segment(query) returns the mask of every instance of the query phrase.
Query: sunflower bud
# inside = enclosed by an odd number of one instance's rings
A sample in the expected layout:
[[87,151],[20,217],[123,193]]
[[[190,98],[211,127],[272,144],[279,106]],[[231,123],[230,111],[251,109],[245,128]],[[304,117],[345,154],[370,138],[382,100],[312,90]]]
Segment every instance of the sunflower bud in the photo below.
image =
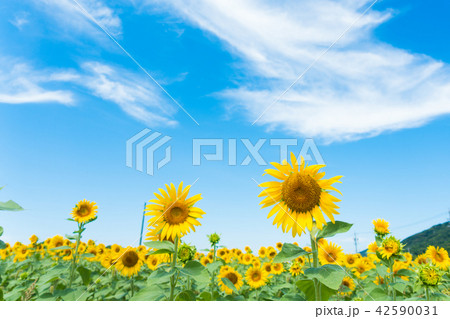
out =
[[191,260],[193,260],[196,252],[196,248],[185,243],[184,243],[179,247],[178,252],[178,257],[180,261],[184,264]]
[[421,267],[419,274],[420,281],[426,286],[437,286],[441,280],[442,276],[442,275],[438,268],[433,266],[428,265]]
[[208,238],[211,244],[211,246],[214,246],[218,244],[220,240],[220,236],[216,233],[212,233],[214,234],[208,235]]

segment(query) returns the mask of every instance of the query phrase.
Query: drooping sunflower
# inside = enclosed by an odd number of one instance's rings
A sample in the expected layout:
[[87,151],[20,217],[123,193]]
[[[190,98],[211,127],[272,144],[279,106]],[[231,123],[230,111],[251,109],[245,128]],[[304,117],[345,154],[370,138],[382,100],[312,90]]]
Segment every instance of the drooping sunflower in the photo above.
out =
[[117,260],[115,266],[118,271],[124,276],[130,277],[138,273],[143,263],[137,251],[131,247],[127,247],[124,252]]
[[344,256],[344,254],[341,247],[331,242],[325,242],[324,244],[319,246],[319,255],[318,253],[319,260],[322,265],[329,264],[339,264]]
[[192,230],[195,231],[195,226],[201,226],[199,220],[205,212],[199,208],[193,205],[202,198],[200,194],[187,198],[191,186],[188,186],[183,189],[183,183],[181,182],[177,190],[172,183],[166,186],[167,191],[160,188],[159,190],[161,194],[153,193],[158,198],[150,201],[146,208],[146,215],[151,216],[149,220],[149,231],[146,236],[152,240],[156,235],[161,240],[169,240],[173,242],[177,236],[180,238]]
[[72,212],[72,216],[75,221],[79,223],[84,223],[89,221],[95,218],[97,211],[98,207],[97,207],[95,202],[84,199],[84,200],[79,201],[73,209]]
[[340,291],[340,294],[345,295],[350,295],[355,289],[355,285],[354,281],[351,277],[345,276],[347,277],[344,277],[341,283],[341,288],[338,290],[343,290],[343,287],[349,288],[345,290],[351,290],[349,291]]
[[402,250],[403,246],[400,242],[399,240],[392,236],[388,238],[384,239],[378,251],[383,259],[388,259],[392,256],[395,256],[400,254]]
[[372,222],[374,226],[374,230],[376,234],[383,236],[389,234],[390,232],[388,228],[389,227],[389,223],[383,219],[377,219]]
[[264,270],[260,268],[255,267],[251,267],[247,270],[245,278],[247,283],[251,288],[256,289],[262,286],[266,285],[267,281],[268,273]]
[[339,214],[336,209],[339,208],[335,203],[341,201],[328,192],[333,191],[341,192],[331,185],[340,181],[341,176],[337,176],[329,179],[323,179],[325,173],[318,171],[326,165],[313,165],[307,166],[302,157],[299,164],[297,159],[293,153],[291,153],[291,165],[285,159],[281,164],[277,163],[270,163],[277,169],[267,169],[265,174],[268,174],[280,180],[267,182],[260,184],[259,187],[267,187],[259,195],[259,197],[267,197],[261,201],[262,209],[274,205],[268,214],[268,218],[274,216],[273,225],[282,226],[283,232],[289,232],[292,228],[292,236],[300,235],[308,229],[311,230],[315,220],[317,228],[322,229],[327,223],[323,214],[327,215],[330,220],[334,223],[334,214]]
[[233,290],[226,285],[222,280],[222,278],[227,278],[233,284],[235,288],[239,291],[243,284],[243,282],[242,275],[235,270],[234,268],[230,267],[229,267],[225,270],[221,270],[218,276],[218,281],[220,289],[226,293],[227,294],[232,294]]
[[434,265],[438,266],[439,268],[443,270],[447,270],[450,265],[450,259],[447,251],[443,248],[433,246],[429,246],[427,249],[426,253],[427,257],[429,257]]

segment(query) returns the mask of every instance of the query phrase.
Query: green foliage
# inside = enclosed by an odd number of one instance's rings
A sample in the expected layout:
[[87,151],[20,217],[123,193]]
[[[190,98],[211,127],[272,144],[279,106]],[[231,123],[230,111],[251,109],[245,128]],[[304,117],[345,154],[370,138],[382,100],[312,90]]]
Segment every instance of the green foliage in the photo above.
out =
[[428,246],[432,245],[442,247],[448,251],[450,251],[450,231],[449,233],[450,222],[444,222],[446,223],[439,224],[419,233],[413,235],[403,240],[402,243],[406,245],[405,250],[416,256],[425,252]]

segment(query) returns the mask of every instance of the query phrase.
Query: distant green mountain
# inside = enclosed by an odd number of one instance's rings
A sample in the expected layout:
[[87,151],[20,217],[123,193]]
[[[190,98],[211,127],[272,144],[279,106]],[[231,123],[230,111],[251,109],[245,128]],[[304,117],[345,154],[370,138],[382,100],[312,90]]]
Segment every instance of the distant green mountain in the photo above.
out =
[[445,248],[448,251],[450,251],[450,222],[446,222],[441,224],[435,225],[430,228],[419,233],[413,235],[403,240],[402,243],[406,245],[404,249],[414,255],[422,254],[426,251],[427,247],[431,245]]

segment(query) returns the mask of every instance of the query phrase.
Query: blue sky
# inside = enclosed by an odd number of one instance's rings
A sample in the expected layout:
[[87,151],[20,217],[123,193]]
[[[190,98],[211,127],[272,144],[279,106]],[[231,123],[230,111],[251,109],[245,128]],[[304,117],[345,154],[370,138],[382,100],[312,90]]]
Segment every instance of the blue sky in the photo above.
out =
[[[143,205],[158,188],[169,182],[195,183],[191,193],[202,193],[204,198],[198,205],[207,213],[196,233],[188,235],[185,240],[202,247],[207,247],[206,234],[216,231],[223,235],[223,244],[229,247],[273,245],[278,241],[292,241],[292,237],[281,232],[266,218],[268,211],[259,209],[259,190],[255,183],[267,180],[262,174],[268,166],[257,165],[254,160],[247,166],[228,166],[226,161],[204,162],[199,166],[192,166],[192,138],[250,139],[254,144],[260,138],[298,138],[300,146],[307,137],[314,139],[327,166],[327,176],[344,175],[339,219],[355,224],[352,231],[335,239],[348,252],[353,251],[353,231],[358,233],[360,248],[371,242],[371,221],[376,218],[387,218],[396,235],[403,238],[447,219],[450,178],[449,164],[450,114],[450,24],[446,15],[450,8],[446,1],[435,1],[432,5],[419,1],[379,1],[363,17],[359,16],[374,1],[304,1],[271,3],[267,1],[117,1],[77,0],[188,112],[200,125],[193,121],[95,24],[83,15],[73,0],[0,2],[0,184],[7,186],[0,192],[0,200],[14,199],[27,210],[19,213],[2,213],[0,219],[6,241],[25,241],[33,232],[42,238],[71,232],[74,225],[65,220],[76,202],[84,198],[98,202],[100,218],[87,229],[85,236],[104,243],[137,244]],[[125,141],[146,127],[171,137],[172,161],[151,176],[125,166]],[[261,113],[350,25],[350,30],[276,103],[252,126]],[[261,153],[267,162],[279,160],[278,149],[265,144]],[[238,149],[238,162],[247,155],[241,144]],[[306,244],[306,236],[295,240]],[[298,154],[299,146],[290,149]]]

